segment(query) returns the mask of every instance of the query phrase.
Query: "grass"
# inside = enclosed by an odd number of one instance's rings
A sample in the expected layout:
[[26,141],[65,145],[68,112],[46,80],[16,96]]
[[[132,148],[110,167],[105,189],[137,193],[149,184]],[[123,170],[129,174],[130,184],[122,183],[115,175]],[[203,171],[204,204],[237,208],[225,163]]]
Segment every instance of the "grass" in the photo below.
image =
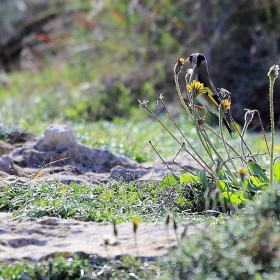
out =
[[137,181],[128,183],[111,181],[109,183],[96,186],[78,184],[63,185],[56,182],[37,185],[31,182],[28,184],[23,184],[19,183],[10,185],[2,185],[2,191],[0,197],[0,210],[12,212],[16,218],[24,216],[35,217],[51,216],[61,218],[72,218],[84,221],[93,221],[97,222],[110,221],[114,221],[118,223],[129,221],[136,217],[141,221],[150,221],[154,222],[163,220],[167,212],[172,213],[176,219],[181,220],[191,219],[192,213],[199,212],[204,209],[204,205],[203,192],[200,185],[193,184],[187,188],[182,184],[178,184],[173,187],[167,184],[159,182],[139,182]]
[[280,236],[279,232],[280,226],[280,197],[279,190],[271,189],[264,193],[258,202],[249,202],[243,210],[238,212],[236,216],[225,217],[219,225],[212,226],[208,225],[207,229],[190,236],[188,239],[180,238],[180,243],[178,249],[172,252],[166,257],[156,261],[146,262],[130,257],[125,257],[119,260],[111,260],[103,261],[90,256],[86,259],[76,256],[69,258],[62,253],[60,257],[50,260],[40,262],[36,264],[24,261],[13,264],[1,265],[0,276],[6,279],[50,279],[172,279],[195,279],[199,280],[206,279],[278,279],[280,264],[278,256],[280,251]]
[[[34,264],[29,262],[20,262],[15,265],[5,265],[1,266],[0,277],[6,277],[1,279],[74,279],[141,279],[156,279],[158,269],[160,268],[154,263],[142,263],[141,261],[129,256],[121,260],[105,262],[97,259],[93,256],[86,260],[80,259],[76,255],[72,258],[65,259],[61,257],[48,261],[44,261],[34,266]],[[47,277],[49,278],[42,278]]]

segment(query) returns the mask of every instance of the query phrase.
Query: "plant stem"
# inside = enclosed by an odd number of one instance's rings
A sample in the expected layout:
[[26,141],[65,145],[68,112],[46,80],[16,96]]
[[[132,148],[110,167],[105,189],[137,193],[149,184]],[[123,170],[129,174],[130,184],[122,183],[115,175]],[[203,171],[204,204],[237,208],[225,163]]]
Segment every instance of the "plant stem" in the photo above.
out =
[[274,116],[273,99],[273,87],[274,81],[271,77],[270,79],[269,93],[270,105],[270,110],[271,128],[271,141],[270,158],[270,184],[272,187],[273,179],[273,163],[274,145],[274,138],[275,134],[274,121]]
[[201,131],[197,123],[197,122],[191,113],[188,107],[185,102],[181,93],[180,87],[179,86],[178,73],[175,72],[174,75],[175,84],[177,92],[178,95],[181,102],[181,103],[186,111],[188,115],[196,127],[197,133],[200,141],[205,150],[212,161],[213,163],[215,162],[211,154],[211,153],[206,145],[204,140],[202,138]]
[[270,69],[268,73],[269,78],[270,82],[269,87],[269,94],[270,106],[270,110],[271,130],[271,140],[270,159],[270,186],[274,185],[273,184],[273,166],[274,160],[273,156],[274,152],[274,144],[275,132],[274,115],[273,96],[273,89],[275,80],[278,76],[279,72],[279,66],[277,65],[273,65]]
[[[176,127],[179,132],[191,149],[195,154],[196,156],[192,155],[191,153],[187,151],[191,157],[195,160],[204,168],[208,168],[210,171],[211,169],[203,159],[197,152],[195,149],[187,139],[175,121],[171,115],[161,97],[160,100],[163,106],[169,117],[172,121],[173,123]],[[197,157],[201,160],[201,162],[197,160]],[[203,162],[204,166],[200,163]]]
[[[220,130],[221,138],[222,141],[226,152],[228,157],[228,159],[232,165],[235,171],[236,173],[237,171],[237,169],[232,159],[231,158],[228,147],[227,146],[224,136],[223,131],[223,124],[222,124],[224,112],[222,110],[221,105],[219,108],[219,126]],[[235,177],[232,172],[231,175]]]

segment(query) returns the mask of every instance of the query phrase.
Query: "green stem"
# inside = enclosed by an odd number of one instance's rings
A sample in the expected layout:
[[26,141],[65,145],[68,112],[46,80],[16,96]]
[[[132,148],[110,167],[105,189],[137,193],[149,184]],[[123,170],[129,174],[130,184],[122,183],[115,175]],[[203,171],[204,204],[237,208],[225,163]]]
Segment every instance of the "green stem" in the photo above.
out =
[[[227,146],[226,141],[224,137],[223,130],[223,123],[222,125],[223,116],[224,112],[222,110],[220,106],[219,111],[219,125],[222,141],[226,152],[228,157],[228,161],[230,162],[234,169],[236,174],[238,173],[237,169],[231,156],[230,155],[229,150]],[[238,185],[238,181],[235,175],[228,166],[227,166],[224,161],[224,165],[227,170],[231,176],[232,180],[234,180]],[[227,184],[228,191],[229,193],[229,188]],[[242,187],[243,187],[243,183],[241,182]]]
[[[175,126],[179,132],[191,149],[195,154],[197,156],[192,155],[187,149],[185,149],[190,156],[196,161],[197,161],[199,165],[200,165],[204,168],[209,170],[212,171],[210,167],[208,165],[203,159],[197,152],[195,149],[187,139],[177,124],[173,118],[165,105],[165,104],[161,98],[160,100],[161,102],[164,107],[165,110]],[[198,161],[196,157],[198,157],[201,161]],[[201,162],[206,166],[204,167],[201,163]]]
[[[229,162],[230,162],[234,169],[237,174],[237,169],[233,161],[230,156],[229,150],[226,144],[226,142],[223,132],[223,125],[222,123],[224,112],[223,112],[221,107],[219,107],[219,125],[221,136],[221,141],[222,141],[226,152],[228,157]],[[234,179],[235,177],[231,171],[230,172]],[[226,167],[227,169],[227,166]]]
[[175,71],[174,74],[174,76],[175,84],[178,95],[181,102],[181,103],[186,111],[188,115],[194,124],[195,124],[197,132],[198,132],[198,136],[202,145],[212,161],[214,164],[214,160],[205,143],[202,138],[200,131],[200,129],[195,119],[189,109],[185,102],[181,93],[180,87],[179,86],[178,75]]
[[[221,140],[222,140],[222,138],[213,128],[206,124],[204,124],[207,128],[208,129]],[[235,150],[233,146],[232,146],[227,142],[225,141],[226,144],[229,148],[231,150],[238,156],[239,156],[239,153]],[[241,158],[241,160],[245,161],[244,160],[244,159]]]
[[[205,134],[205,139],[216,155],[220,162],[224,162],[223,163],[226,169],[229,173],[231,175],[232,181],[233,179],[235,183],[237,183],[237,179],[236,178],[226,163],[221,156],[219,152],[213,144],[209,138],[206,132]],[[217,174],[215,176],[217,180],[219,178],[219,174],[218,173],[220,172],[217,172]]]
[[273,65],[270,69],[268,73],[269,78],[270,82],[269,87],[269,94],[270,106],[270,110],[271,130],[271,142],[270,161],[270,186],[274,185],[273,184],[273,170],[274,160],[273,156],[274,152],[274,143],[275,133],[274,114],[273,94],[273,90],[275,79],[278,77],[279,73],[279,66],[277,65]]
[[269,92],[270,106],[270,110],[271,128],[271,139],[270,158],[270,186],[272,186],[273,182],[273,163],[274,145],[275,132],[274,119],[274,115],[273,96],[273,89],[275,78],[271,77],[270,78]]

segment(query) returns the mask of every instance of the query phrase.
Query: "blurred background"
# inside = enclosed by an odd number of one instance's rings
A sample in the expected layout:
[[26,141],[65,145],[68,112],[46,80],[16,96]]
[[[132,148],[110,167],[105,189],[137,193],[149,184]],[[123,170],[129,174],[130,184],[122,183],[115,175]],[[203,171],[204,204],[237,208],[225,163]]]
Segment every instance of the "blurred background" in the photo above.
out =
[[[207,57],[213,82],[219,88],[225,88],[232,93],[232,111],[234,119],[242,125],[244,117],[244,109],[259,109],[265,127],[269,128],[268,70],[274,64],[279,64],[280,24],[280,0],[104,0],[12,0],[2,0],[0,7],[0,83],[1,121],[27,125],[36,121],[53,122],[110,120],[132,117],[142,119],[148,115],[138,108],[138,99],[150,100],[151,109],[156,107],[155,101],[161,92],[175,115],[182,112],[174,86],[173,69],[177,56],[187,58],[190,53],[201,52]],[[280,127],[280,85],[277,79],[275,89],[275,114],[277,126]],[[185,65],[181,74],[181,90],[185,93],[184,76],[189,65]],[[251,129],[260,130],[259,121],[256,117]]]

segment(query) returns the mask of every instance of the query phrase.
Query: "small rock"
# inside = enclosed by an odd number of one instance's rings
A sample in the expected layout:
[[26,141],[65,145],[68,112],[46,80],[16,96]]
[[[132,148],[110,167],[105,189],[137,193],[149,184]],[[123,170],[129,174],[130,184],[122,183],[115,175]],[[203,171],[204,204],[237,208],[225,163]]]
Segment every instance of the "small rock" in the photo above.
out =
[[0,171],[3,172],[10,174],[11,174],[12,170],[12,169],[16,168],[15,167],[10,157],[8,156],[2,156],[0,159]]
[[13,145],[10,144],[0,140],[0,156],[7,155],[14,149]]
[[71,148],[76,148],[78,144],[73,132],[71,128],[67,126],[53,124],[47,127],[44,133],[44,137],[42,142],[41,140],[37,145],[36,148],[41,151],[50,151],[54,150],[59,152],[60,153],[65,150]]
[[112,167],[110,174],[111,178],[115,179],[117,181],[123,180],[127,182],[134,181],[142,177],[150,172],[150,169],[146,168],[142,168],[140,167],[132,169],[125,168],[122,166],[117,166],[113,168]]

